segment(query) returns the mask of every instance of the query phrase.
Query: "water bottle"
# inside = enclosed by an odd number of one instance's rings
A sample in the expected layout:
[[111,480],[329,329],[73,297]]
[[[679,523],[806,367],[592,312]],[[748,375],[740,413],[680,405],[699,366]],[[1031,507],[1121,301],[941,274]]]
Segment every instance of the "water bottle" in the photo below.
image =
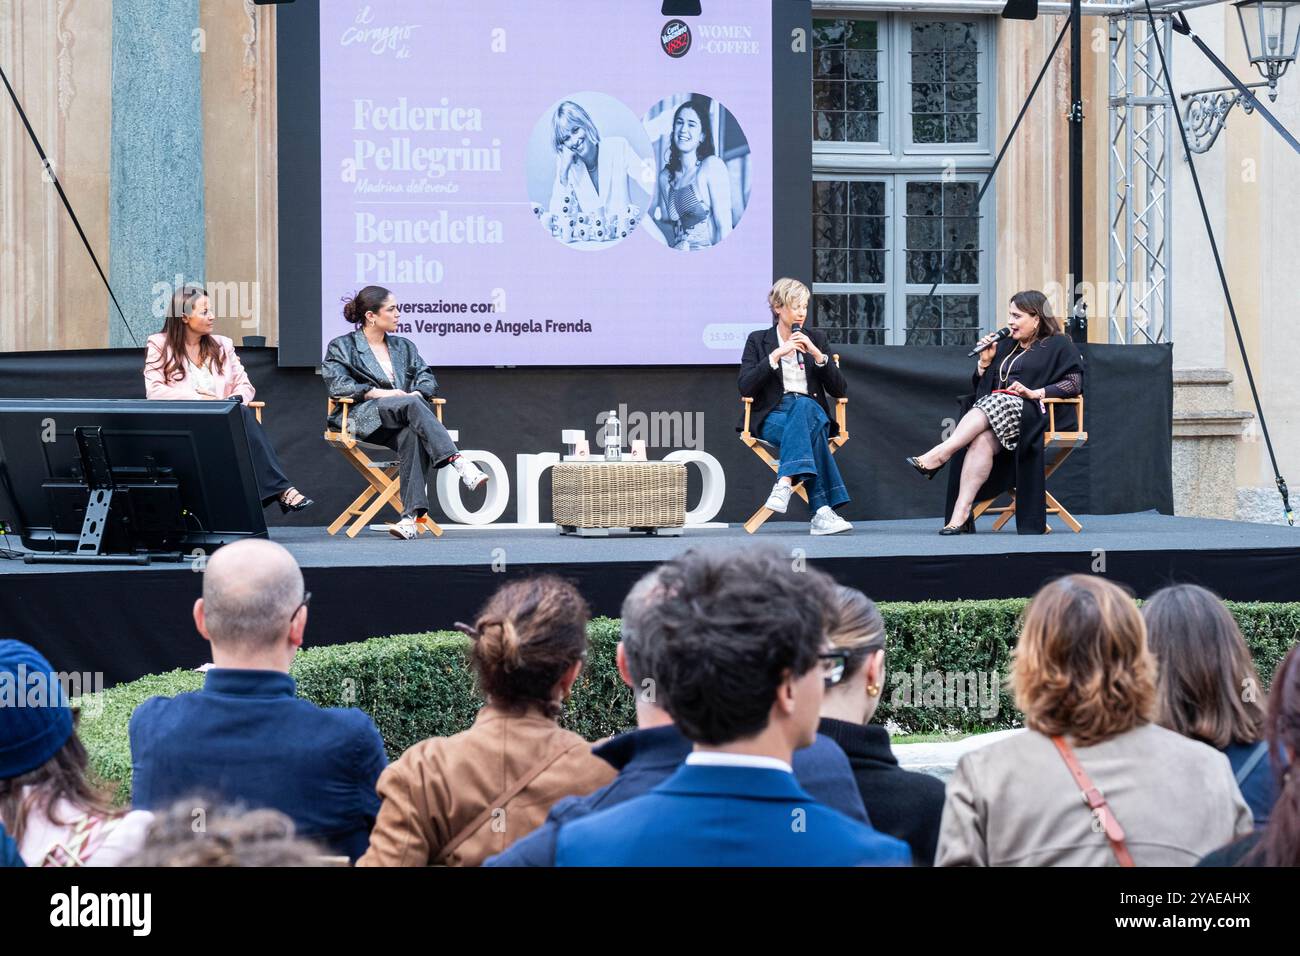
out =
[[616,410],[611,410],[605,423],[604,432],[604,442],[605,460],[614,462],[621,461],[622,455],[622,428],[617,416]]

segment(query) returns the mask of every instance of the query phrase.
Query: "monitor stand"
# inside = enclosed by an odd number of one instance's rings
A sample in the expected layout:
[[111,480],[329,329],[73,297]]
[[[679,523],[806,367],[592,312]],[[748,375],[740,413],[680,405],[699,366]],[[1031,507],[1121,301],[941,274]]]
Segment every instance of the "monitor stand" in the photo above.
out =
[[135,550],[136,542],[129,517],[124,513],[118,523],[120,531],[125,537],[125,543],[132,551],[103,554],[103,541],[111,521],[116,518],[113,509],[114,495],[123,499],[131,493],[129,488],[119,488],[113,477],[113,472],[103,440],[101,426],[79,426],[74,429],[82,468],[83,481],[77,486],[85,489],[87,496],[84,518],[76,552],[28,553],[23,556],[26,564],[123,564],[148,565],[155,560],[180,562],[185,556],[178,552],[150,553],[145,550]]

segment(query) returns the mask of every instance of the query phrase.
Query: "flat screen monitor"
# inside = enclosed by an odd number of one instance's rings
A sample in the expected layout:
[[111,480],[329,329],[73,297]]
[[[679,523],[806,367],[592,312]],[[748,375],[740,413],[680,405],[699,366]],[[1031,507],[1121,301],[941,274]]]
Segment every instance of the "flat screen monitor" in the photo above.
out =
[[88,500],[86,477],[78,434],[94,436],[112,475],[92,475],[93,481],[114,486],[113,519],[107,523],[102,551],[142,550],[149,552],[206,551],[241,538],[266,537],[267,532],[241,409],[231,402],[122,400],[0,399],[0,519],[30,550],[52,552],[76,551]]

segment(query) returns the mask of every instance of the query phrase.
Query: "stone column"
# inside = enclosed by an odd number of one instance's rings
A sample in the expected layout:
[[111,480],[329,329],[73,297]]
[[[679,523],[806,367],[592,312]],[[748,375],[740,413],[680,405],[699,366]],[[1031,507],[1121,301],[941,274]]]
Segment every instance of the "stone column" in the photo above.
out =
[[[139,344],[160,327],[175,279],[202,282],[205,271],[205,223],[200,55],[206,41],[199,27],[198,0],[113,0],[110,218],[111,282]],[[129,347],[134,344],[116,316],[110,315],[110,346]]]
[[1254,418],[1253,414],[1233,409],[1232,373],[1220,368],[1185,368],[1174,370],[1173,437],[1172,460],[1175,515],[1234,519],[1237,511],[1236,458],[1243,431]]

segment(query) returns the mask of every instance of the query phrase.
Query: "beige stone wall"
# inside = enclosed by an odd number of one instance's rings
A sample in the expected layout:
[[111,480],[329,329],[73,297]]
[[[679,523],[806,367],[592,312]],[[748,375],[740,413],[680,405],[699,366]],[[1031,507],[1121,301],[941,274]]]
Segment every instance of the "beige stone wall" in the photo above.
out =
[[[207,278],[224,300],[217,330],[238,340],[244,334],[265,334],[272,345],[277,341],[277,251],[275,165],[275,9],[245,0],[202,0],[201,7]],[[109,192],[112,14],[111,0],[0,0],[0,58],[107,275],[109,267]],[[108,345],[109,297],[6,95],[0,109],[0,351],[102,348]],[[122,301],[122,308],[134,314],[150,303]]]
[[[1226,224],[1227,270],[1242,334],[1263,403],[1279,467],[1300,488],[1300,379],[1295,370],[1296,347],[1292,331],[1300,304],[1296,283],[1296,252],[1300,239],[1300,159],[1259,115],[1246,115],[1240,106],[1233,111],[1215,149],[1225,148],[1227,158],[1223,188],[1231,213]],[[1250,427],[1237,459],[1237,481],[1241,486],[1273,485],[1273,473],[1259,428]],[[1277,102],[1263,101],[1288,130],[1300,130],[1300,76],[1294,67],[1280,82]],[[1227,308],[1222,311],[1226,367],[1234,373],[1236,407],[1252,411],[1254,407]],[[1225,33],[1229,36],[1227,65],[1250,83],[1260,78],[1248,63],[1235,11],[1225,8]]]
[[[109,80],[110,76],[111,4],[89,0],[0,0],[0,59],[106,273],[108,268]],[[0,351],[101,347],[107,345],[108,296],[8,96],[0,89],[0,267]]]
[[[1069,259],[1068,124],[1070,65],[1069,39],[1067,35],[998,171],[996,180],[997,206],[996,289],[998,310],[1018,289],[1058,287],[1063,292],[1052,301],[1059,315],[1066,316]],[[1082,77],[1085,118],[1085,194],[1084,279],[1095,290],[1108,274],[1107,245],[1107,47],[1088,34],[1083,45]],[[1006,136],[1064,22],[1062,17],[1046,16],[1034,21],[998,20],[997,147]],[[1088,294],[1090,341],[1106,341],[1105,297]],[[1103,19],[1091,22],[1104,30]]]
[[250,0],[202,0],[199,21],[207,45],[201,63],[204,134],[206,244],[206,277],[217,314],[217,331],[239,341],[243,335],[267,335],[269,344],[277,343],[277,283],[274,141],[275,129],[274,8],[254,5]]

